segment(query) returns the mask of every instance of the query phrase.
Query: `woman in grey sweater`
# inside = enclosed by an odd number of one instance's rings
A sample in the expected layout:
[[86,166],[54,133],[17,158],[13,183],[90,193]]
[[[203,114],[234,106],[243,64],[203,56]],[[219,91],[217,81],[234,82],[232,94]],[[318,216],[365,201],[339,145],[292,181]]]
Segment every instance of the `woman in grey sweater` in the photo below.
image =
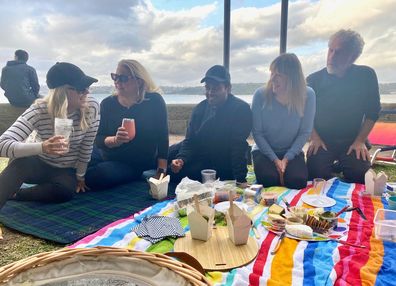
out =
[[270,64],[271,77],[266,86],[259,89],[255,92],[252,105],[253,119],[253,135],[255,142],[252,153],[254,166],[257,182],[264,185],[265,187],[283,185],[289,188],[298,189],[305,187],[308,176],[304,154],[302,150],[312,131],[315,111],[315,95],[313,90],[307,86],[302,70],[300,61],[295,54],[281,54]]

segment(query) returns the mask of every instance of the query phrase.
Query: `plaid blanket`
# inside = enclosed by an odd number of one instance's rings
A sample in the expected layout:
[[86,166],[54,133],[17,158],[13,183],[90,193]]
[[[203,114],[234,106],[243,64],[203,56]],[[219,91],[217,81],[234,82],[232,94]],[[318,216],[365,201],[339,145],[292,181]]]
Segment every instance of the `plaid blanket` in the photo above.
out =
[[[102,191],[76,194],[74,198],[68,202],[57,204],[47,204],[35,202],[8,201],[6,205],[0,210],[0,222],[10,228],[45,239],[65,244],[74,242],[94,232],[110,223],[130,215],[158,202],[150,197],[148,193],[149,187],[147,183],[143,181],[139,181]],[[169,195],[174,197],[174,187],[169,186]]]
[[[338,180],[332,180],[325,190],[328,196],[336,200],[336,204],[326,210],[338,211],[347,204],[360,207],[368,219],[364,220],[355,212],[349,212],[341,214],[341,220],[347,225],[348,231],[343,239],[351,243],[366,245],[364,249],[343,245],[333,241],[315,242],[299,241],[286,237],[276,255],[270,255],[279,237],[263,228],[261,221],[266,219],[268,208],[258,205],[251,213],[254,225],[257,229],[260,237],[257,241],[260,246],[256,259],[246,266],[235,269],[229,272],[208,272],[207,276],[217,285],[394,285],[394,280],[396,276],[396,243],[375,239],[373,218],[377,209],[387,207],[386,201],[379,198],[360,196],[364,186],[344,183]],[[136,236],[131,229],[140,223],[144,217],[154,215],[177,216],[174,206],[174,201],[169,200],[155,204],[141,212],[113,223],[69,247],[116,246],[145,251],[164,252],[172,249],[174,240],[164,240],[154,245],[147,241]],[[271,191],[276,191],[280,193],[278,204],[284,205],[281,198],[285,197],[292,205],[302,205],[301,196],[307,192],[308,188],[301,190],[290,190],[282,188],[272,188]],[[190,230],[184,217],[181,222],[186,231]]]

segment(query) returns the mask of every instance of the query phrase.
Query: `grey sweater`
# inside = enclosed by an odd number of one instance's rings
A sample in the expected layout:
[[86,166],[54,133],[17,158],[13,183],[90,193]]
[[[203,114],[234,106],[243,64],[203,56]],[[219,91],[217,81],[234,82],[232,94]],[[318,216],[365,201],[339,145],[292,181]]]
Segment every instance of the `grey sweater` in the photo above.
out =
[[301,152],[304,145],[307,141],[312,131],[315,112],[315,92],[309,87],[307,87],[307,99],[305,105],[303,117],[300,117],[296,111],[289,111],[287,107],[281,104],[275,99],[269,104],[264,97],[265,88],[260,88],[255,92],[252,105],[253,119],[253,128],[252,132],[256,144],[253,147],[253,151],[259,150],[271,160],[280,159],[276,154],[285,154],[284,157],[290,161]]

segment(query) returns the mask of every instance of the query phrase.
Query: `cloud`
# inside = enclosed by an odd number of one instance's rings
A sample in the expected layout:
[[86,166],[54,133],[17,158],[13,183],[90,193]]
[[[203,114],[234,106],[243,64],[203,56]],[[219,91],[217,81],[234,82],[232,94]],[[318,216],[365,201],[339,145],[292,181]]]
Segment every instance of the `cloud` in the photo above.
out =
[[[365,40],[366,44],[363,54],[356,63],[370,65],[377,71],[380,81],[395,81],[396,72],[390,72],[391,67],[396,68],[396,51],[390,47],[394,46],[396,41],[396,25],[392,22],[396,15],[396,2],[389,0],[380,0],[376,1],[364,0],[351,0],[347,1],[333,0],[312,1],[303,0],[289,2],[288,39],[288,51],[296,53],[302,62],[306,75],[324,66],[327,49],[327,42],[330,35],[341,28],[353,29],[359,32]],[[263,8],[242,8],[233,12],[232,17],[233,36],[232,53],[236,58],[230,60],[232,64],[237,63],[241,67],[243,60],[246,63],[237,77],[245,80],[246,76],[243,75],[243,68],[253,72],[255,66],[259,63],[264,63],[268,67],[273,58],[279,53],[280,9],[280,3]],[[249,52],[251,57],[247,56],[244,51]],[[257,63],[252,62],[251,58],[255,58]],[[249,77],[255,79],[254,73]]]
[[[115,70],[117,62],[123,58],[133,58],[143,63],[151,73],[155,81],[161,85],[196,85],[209,67],[223,62],[223,33],[222,20],[215,19],[222,8],[216,3],[200,5],[198,0],[196,6],[185,8],[168,10],[158,9],[148,0],[120,0],[114,1],[100,0],[68,1],[54,0],[50,1],[30,0],[28,5],[22,0],[2,1],[0,24],[0,36],[2,40],[0,47],[0,60],[4,63],[11,58],[15,49],[22,48],[28,50],[31,56],[30,64],[37,68],[41,83],[44,83],[46,71],[57,61],[70,61],[80,66],[85,72],[98,78],[102,86],[112,84],[108,74]],[[340,28],[351,28],[361,33],[367,44],[358,63],[372,66],[377,72],[379,79],[384,82],[395,81],[396,75],[396,29],[393,20],[396,16],[396,4],[391,0],[351,0],[347,1],[331,0],[314,1],[301,0],[289,2],[288,43],[288,51],[296,53],[302,61],[305,73],[308,74],[324,66],[329,35]],[[236,8],[231,12],[231,58],[230,62],[231,74],[234,82],[263,82],[267,80],[269,63],[279,54],[280,2],[263,8],[251,7]],[[221,23],[216,26],[207,24],[216,22]]]

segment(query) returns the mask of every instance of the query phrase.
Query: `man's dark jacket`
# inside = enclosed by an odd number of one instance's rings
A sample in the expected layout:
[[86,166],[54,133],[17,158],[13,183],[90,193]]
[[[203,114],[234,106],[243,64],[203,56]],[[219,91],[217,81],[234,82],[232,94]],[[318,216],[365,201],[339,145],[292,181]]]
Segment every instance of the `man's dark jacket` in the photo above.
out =
[[8,61],[6,66],[2,69],[1,80],[1,87],[5,92],[4,94],[12,105],[20,107],[27,107],[31,105],[38,96],[39,91],[40,87],[38,82],[38,78],[36,72],[34,68],[28,65],[23,61],[17,61]]
[[229,94],[225,103],[216,109],[215,113],[207,117],[209,105],[207,100],[200,102],[193,110],[185,138],[177,156],[187,164],[196,160],[204,160],[217,171],[217,175],[222,179],[235,179],[239,182],[246,182],[247,162],[246,154],[248,149],[248,145],[246,140],[250,133],[252,128],[252,115],[250,107],[247,103],[231,94]]

